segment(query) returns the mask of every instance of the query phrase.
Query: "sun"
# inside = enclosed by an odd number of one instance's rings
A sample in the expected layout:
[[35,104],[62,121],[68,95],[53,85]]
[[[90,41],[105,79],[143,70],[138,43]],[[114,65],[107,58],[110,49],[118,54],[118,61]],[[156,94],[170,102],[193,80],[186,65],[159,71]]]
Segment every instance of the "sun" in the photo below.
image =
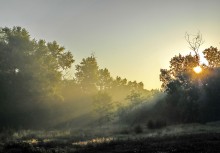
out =
[[195,73],[201,73],[202,72],[202,68],[199,66],[194,67],[193,69]]

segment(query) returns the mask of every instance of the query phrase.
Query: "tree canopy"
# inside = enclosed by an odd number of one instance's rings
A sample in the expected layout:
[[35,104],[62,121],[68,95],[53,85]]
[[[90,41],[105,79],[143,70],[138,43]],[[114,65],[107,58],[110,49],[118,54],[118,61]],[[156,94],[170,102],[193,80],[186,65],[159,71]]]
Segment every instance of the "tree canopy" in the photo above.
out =
[[95,92],[97,89],[98,76],[99,74],[98,65],[95,57],[94,56],[94,55],[89,56],[91,57],[83,58],[81,63],[78,65],[76,65],[76,70],[77,72],[75,73],[76,77],[76,80],[78,84],[80,84],[82,90],[87,93]]
[[6,27],[0,29],[0,74],[0,91],[1,113],[7,113],[5,115],[1,114],[1,122],[7,122],[5,117],[9,117],[18,114],[24,114],[24,119],[19,120],[20,124],[25,121],[29,121],[27,114],[33,114],[33,109],[37,109],[42,110],[46,105],[42,106],[43,102],[53,101],[57,101],[59,96],[59,83],[60,83],[63,70],[65,70],[71,67],[71,65],[74,61],[72,54],[63,47],[58,45],[56,41],[47,43],[43,40],[38,40],[32,39],[27,31],[23,28],[19,27],[15,27],[11,29]]
[[[168,114],[172,116],[176,113],[176,120],[181,121],[187,122],[202,121],[211,121],[220,119],[219,116],[220,106],[217,99],[220,98],[218,93],[220,86],[219,81],[220,77],[219,68],[219,58],[220,52],[218,49],[211,46],[203,51],[204,57],[208,60],[208,65],[200,64],[198,54],[192,55],[191,54],[184,56],[180,54],[172,58],[170,62],[170,69],[160,69],[160,79],[162,82],[162,89],[168,94],[166,100],[168,104],[167,108],[171,109],[170,110]],[[194,70],[198,65],[201,69],[201,73],[196,73]]]

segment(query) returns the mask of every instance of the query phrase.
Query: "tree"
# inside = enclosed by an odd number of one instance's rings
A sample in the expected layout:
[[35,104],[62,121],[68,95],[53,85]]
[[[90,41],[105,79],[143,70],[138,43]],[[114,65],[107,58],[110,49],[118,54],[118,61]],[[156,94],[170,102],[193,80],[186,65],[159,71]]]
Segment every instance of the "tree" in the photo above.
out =
[[194,73],[192,69],[198,65],[197,58],[196,56],[192,56],[191,54],[184,56],[183,57],[180,53],[179,55],[172,58],[170,62],[170,69],[161,69],[160,72],[160,81],[162,81],[162,89],[164,89],[166,91],[168,89],[168,85],[173,82],[178,82],[182,85],[186,87],[192,80],[191,81],[191,77]]
[[[166,106],[169,114],[176,116],[175,121],[188,122],[193,122],[199,120],[199,97],[201,90],[200,86],[203,85],[202,79],[205,78],[207,70],[207,66],[203,65],[200,65],[199,49],[199,48],[203,43],[202,35],[199,33],[196,35],[190,35],[186,32],[185,38],[189,45],[189,47],[196,55],[189,54],[183,57],[180,53],[178,56],[174,56],[170,61],[170,65],[169,69],[160,69],[160,81],[162,81],[162,89],[168,94],[166,98],[167,105]],[[194,71],[194,68],[199,66],[203,68],[203,73],[197,75]]]
[[65,51],[65,47],[60,47],[55,41],[51,43],[47,43],[42,40],[37,41],[33,39],[31,39],[29,33],[23,28],[19,27],[15,27],[11,29],[6,27],[0,29],[0,84],[0,90],[1,120],[1,124],[5,125],[24,126],[28,124],[31,124],[34,119],[33,117],[40,119],[41,114],[47,113],[46,105],[50,105],[48,102],[57,101],[59,96],[59,84],[61,80],[63,70],[70,68],[72,63],[74,62],[72,54],[68,51]]
[[170,83],[174,84],[174,82],[178,83],[178,82],[183,86],[187,87],[190,83],[192,78],[193,72],[193,68],[200,65],[199,62],[200,62],[199,51],[200,46],[204,43],[204,41],[200,32],[199,31],[196,35],[192,35],[187,33],[185,34],[185,38],[188,44],[189,44],[189,48],[195,53],[195,55],[191,55],[191,53],[185,56],[183,56],[180,54],[177,56],[175,56],[171,59],[170,64],[170,68],[169,70],[165,69],[161,69],[160,72],[160,81],[162,81],[162,89],[167,90],[168,88],[168,84]]
[[141,93],[138,92],[134,90],[130,91],[132,92],[125,98],[131,102],[131,107],[135,107],[136,106],[142,102],[143,102],[143,98],[141,97]]
[[220,51],[218,49],[211,46],[211,47],[204,50],[203,52],[204,56],[208,62],[209,67],[213,68],[218,67],[220,67]]
[[122,78],[118,76],[114,79],[113,86],[117,88],[122,88],[126,86],[127,86],[127,79],[126,78],[122,79]]
[[106,69],[100,69],[99,72],[98,82],[97,85],[99,86],[99,90],[103,91],[104,89],[104,91],[109,89],[112,88],[113,80],[113,78],[111,76],[109,71],[107,70],[109,69],[104,68]]
[[220,120],[220,102],[219,104],[220,96],[220,68],[218,67],[214,68],[210,68],[212,69],[209,71],[208,77],[204,78],[203,81],[204,84],[203,89],[203,97],[200,103],[202,104],[201,107],[202,112],[201,114],[202,118],[201,116],[203,122],[210,121],[216,121]]
[[78,65],[76,65],[76,70],[77,72],[75,74],[77,83],[79,84],[82,90],[86,93],[92,93],[97,91],[97,86],[99,74],[98,65],[95,57],[94,56],[94,55],[89,56],[91,57],[83,58],[81,63]]
[[[219,78],[220,78],[219,72],[220,60],[220,51],[216,48],[212,47],[208,48],[203,51],[204,56],[208,62],[208,65],[200,65],[199,48],[203,43],[202,37],[200,33],[199,33],[190,40],[190,35],[186,33],[186,39],[192,50],[194,51],[195,55],[191,55],[191,54],[184,56],[181,55],[173,57],[170,62],[170,69],[161,69],[160,79],[162,82],[162,88],[167,94],[165,99],[166,103],[166,108],[169,118],[174,118],[171,116],[175,116],[174,121],[181,122],[203,122],[219,120],[219,116],[220,106],[218,102],[220,98],[218,93],[220,90]],[[203,69],[201,73],[195,73],[192,68],[199,66]]]
[[188,34],[186,31],[185,35],[185,39],[189,45],[189,48],[193,50],[195,54],[195,56],[198,62],[199,62],[199,50],[200,46],[204,43],[204,41],[202,37],[202,35],[199,31],[196,35]]

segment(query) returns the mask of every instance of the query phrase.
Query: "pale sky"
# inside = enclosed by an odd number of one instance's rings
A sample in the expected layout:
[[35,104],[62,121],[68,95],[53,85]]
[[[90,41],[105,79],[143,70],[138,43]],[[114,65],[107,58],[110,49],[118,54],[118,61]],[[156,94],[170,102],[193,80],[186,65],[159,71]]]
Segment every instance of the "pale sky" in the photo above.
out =
[[202,34],[205,42],[201,49],[202,50],[208,47],[212,46],[220,48],[220,0],[34,0],[0,0],[0,27],[6,27],[21,26],[29,31],[32,38],[41,39],[48,41],[56,40],[59,44],[72,52],[76,61],[73,66],[73,73],[75,73],[75,65],[79,63],[82,59],[91,55],[91,53],[95,53],[100,68],[108,68],[113,77],[120,76],[131,81],[142,81],[147,89],[160,88],[159,74],[160,68],[168,68],[170,59],[179,53],[186,54],[190,52],[188,45],[184,38],[185,32],[196,34],[199,30]]

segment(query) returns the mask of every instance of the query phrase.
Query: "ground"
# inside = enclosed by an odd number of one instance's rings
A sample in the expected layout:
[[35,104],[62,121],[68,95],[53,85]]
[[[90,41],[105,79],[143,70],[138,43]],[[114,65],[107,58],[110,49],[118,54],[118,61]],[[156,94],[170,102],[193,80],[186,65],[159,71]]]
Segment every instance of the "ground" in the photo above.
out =
[[153,130],[143,129],[143,132],[139,133],[132,132],[124,134],[116,133],[114,132],[108,135],[95,135],[89,136],[85,131],[82,135],[82,131],[77,133],[68,133],[68,131],[59,132],[53,131],[35,132],[33,135],[33,131],[20,132],[14,133],[12,138],[8,139],[7,137],[2,138],[0,145],[0,153],[68,153],[89,153],[93,152],[98,153],[135,153],[139,152],[160,153],[180,153],[178,152],[207,153],[220,152],[220,128],[219,123],[212,123],[204,125],[200,124],[177,125],[173,126],[169,126],[162,129],[155,129]]

